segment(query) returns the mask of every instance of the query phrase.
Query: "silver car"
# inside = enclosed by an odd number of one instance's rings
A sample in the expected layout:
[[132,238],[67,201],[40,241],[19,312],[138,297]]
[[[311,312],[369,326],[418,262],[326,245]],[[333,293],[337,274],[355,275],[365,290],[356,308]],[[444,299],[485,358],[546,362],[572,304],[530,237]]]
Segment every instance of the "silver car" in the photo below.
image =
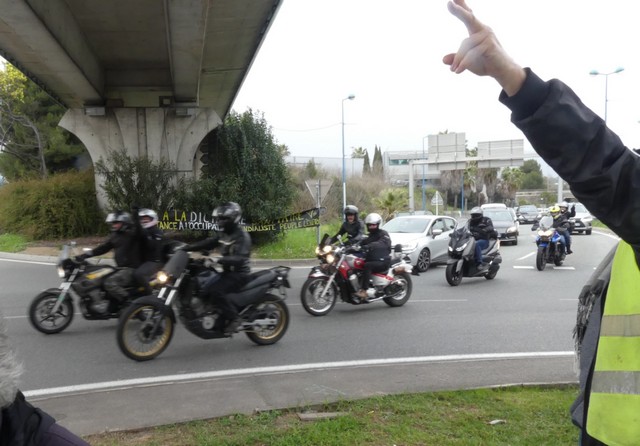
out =
[[583,233],[589,236],[592,232],[592,222],[594,218],[582,203],[575,203],[575,216],[570,218],[570,222],[572,223],[571,231],[575,232]]
[[413,215],[409,216],[401,216],[394,218],[381,227],[388,232],[391,238],[393,246],[398,244],[402,245],[403,254],[408,255],[417,271],[424,272],[433,264],[444,263],[448,260],[448,246],[451,232],[455,229],[457,222],[453,217],[434,215]]

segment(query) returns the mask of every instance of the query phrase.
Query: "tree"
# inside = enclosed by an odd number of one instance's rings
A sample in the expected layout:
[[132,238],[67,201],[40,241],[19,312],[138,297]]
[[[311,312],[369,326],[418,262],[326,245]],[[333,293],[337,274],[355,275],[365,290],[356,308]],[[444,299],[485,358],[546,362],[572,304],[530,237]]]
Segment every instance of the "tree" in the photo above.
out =
[[0,70],[0,145],[2,149],[0,156],[0,173],[10,180],[36,176],[44,178],[51,172],[71,169],[77,156],[86,150],[75,136],[58,126],[59,121],[66,110],[43,90],[14,67],[7,63],[5,71]]
[[408,190],[405,188],[389,188],[381,191],[378,196],[373,198],[372,201],[374,205],[385,221],[386,220],[397,212],[408,209]]
[[175,172],[177,168],[169,161],[163,158],[157,162],[146,157],[132,157],[127,154],[126,149],[110,152],[106,160],[102,158],[95,163],[95,170],[104,180],[101,186],[105,192],[111,209],[119,209],[128,210],[134,205],[150,208],[161,211],[173,208],[177,190],[183,187],[180,181],[176,184]]
[[353,148],[352,155],[351,153],[351,158],[357,159],[362,158],[364,158],[367,152],[367,150],[366,149],[362,147],[357,147],[359,148]]
[[368,151],[365,149],[365,153],[363,163],[363,176],[368,176],[372,174],[370,163]]
[[244,217],[249,221],[268,220],[284,216],[291,207],[294,191],[289,172],[271,130],[263,114],[249,109],[243,113],[231,112],[225,120],[223,126],[215,130],[210,136],[213,140],[209,150],[209,170],[204,174],[211,182],[210,208],[201,210],[210,212],[213,206],[224,201],[236,201],[242,206]]
[[383,162],[381,150],[376,144],[374,151],[374,155],[372,165],[372,174],[376,176],[382,177],[384,172],[383,171]]
[[522,183],[522,179],[524,175],[521,169],[517,168],[506,167],[502,170],[500,187],[504,196],[510,199],[515,200],[515,192],[520,189]]
[[540,164],[535,160],[525,160],[523,164],[520,168],[520,170],[523,174],[521,184],[521,188],[526,190],[537,189],[542,189],[544,186],[544,180]]

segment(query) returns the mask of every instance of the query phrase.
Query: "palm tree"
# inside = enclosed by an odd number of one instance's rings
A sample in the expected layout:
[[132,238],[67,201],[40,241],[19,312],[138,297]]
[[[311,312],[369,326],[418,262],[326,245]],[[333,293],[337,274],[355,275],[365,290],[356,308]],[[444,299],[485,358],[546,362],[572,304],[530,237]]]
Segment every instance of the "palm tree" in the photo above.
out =
[[408,190],[405,188],[389,188],[381,191],[378,196],[373,198],[372,201],[376,209],[382,216],[385,221],[396,213],[408,209]]

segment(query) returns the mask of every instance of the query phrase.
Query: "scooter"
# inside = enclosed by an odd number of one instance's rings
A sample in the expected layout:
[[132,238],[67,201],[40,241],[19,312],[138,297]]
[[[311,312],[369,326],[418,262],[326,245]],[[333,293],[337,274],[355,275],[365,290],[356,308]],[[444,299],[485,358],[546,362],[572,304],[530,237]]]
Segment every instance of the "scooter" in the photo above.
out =
[[479,269],[476,267],[475,256],[475,249],[476,241],[467,224],[453,231],[449,245],[448,250],[450,258],[447,263],[445,275],[447,282],[452,286],[456,286],[460,284],[463,277],[483,277],[489,281],[495,278],[500,267],[502,260],[499,250],[500,245],[500,241],[496,239],[490,239],[488,247],[482,251],[483,259],[483,263],[487,264],[487,268]]

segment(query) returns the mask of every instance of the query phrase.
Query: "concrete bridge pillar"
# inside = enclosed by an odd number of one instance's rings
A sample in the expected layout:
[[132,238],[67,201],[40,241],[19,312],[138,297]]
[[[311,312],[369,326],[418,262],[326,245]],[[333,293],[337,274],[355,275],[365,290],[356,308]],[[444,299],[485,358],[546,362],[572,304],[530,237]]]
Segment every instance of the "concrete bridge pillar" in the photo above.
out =
[[[200,144],[206,135],[223,122],[214,109],[208,108],[177,109],[173,108],[106,108],[102,114],[98,116],[87,114],[85,109],[68,109],[58,125],[77,136],[87,148],[94,164],[102,158],[106,161],[110,152],[124,149],[132,157],[148,157],[156,160],[167,159],[174,163],[179,173],[190,178],[198,173],[195,156]],[[106,209],[107,205],[106,197],[101,186],[103,179],[96,174],[96,186],[98,202],[101,208]],[[184,114],[176,114],[177,110],[188,112]]]

